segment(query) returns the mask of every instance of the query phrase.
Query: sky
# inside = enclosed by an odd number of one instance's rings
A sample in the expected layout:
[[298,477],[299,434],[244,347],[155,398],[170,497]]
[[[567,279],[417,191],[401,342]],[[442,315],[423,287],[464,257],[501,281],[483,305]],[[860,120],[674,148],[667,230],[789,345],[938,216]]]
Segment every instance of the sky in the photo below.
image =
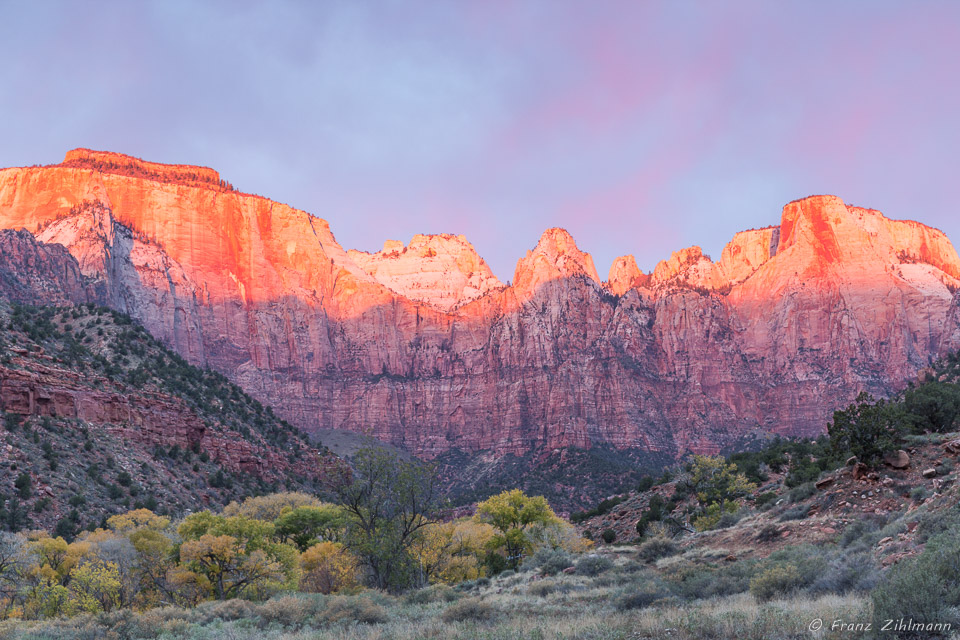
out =
[[716,259],[736,231],[778,224],[784,203],[812,194],[833,193],[850,203],[936,226],[960,243],[960,2],[719,1],[424,1],[226,2],[73,2],[0,0],[0,167],[56,163],[71,148],[86,147],[125,153],[153,161],[211,166],[238,188],[295,206],[327,220],[343,247],[377,251],[386,238],[407,241],[416,233],[463,233],[504,282],[546,228],[564,226],[593,258],[602,278],[615,257],[631,253],[645,272],[679,248],[697,244]]

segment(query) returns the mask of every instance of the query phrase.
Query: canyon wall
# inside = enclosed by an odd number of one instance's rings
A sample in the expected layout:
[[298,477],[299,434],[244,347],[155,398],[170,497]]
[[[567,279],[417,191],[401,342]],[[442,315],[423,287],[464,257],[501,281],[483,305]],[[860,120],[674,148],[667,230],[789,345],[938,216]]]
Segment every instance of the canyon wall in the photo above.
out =
[[849,206],[834,196],[815,196],[787,204],[778,226],[736,234],[715,264],[696,247],[678,251],[644,275],[631,255],[616,260],[604,284],[589,256],[561,229],[549,229],[518,264],[510,287],[501,284],[463,236],[415,236],[408,245],[391,240],[374,255],[342,249],[326,221],[280,203],[226,189],[203,171],[176,166],[167,176],[154,164],[137,170],[137,160],[117,154],[74,153],[63,166],[0,169],[0,228],[24,229],[43,242],[62,245],[77,259],[88,294],[135,317],[153,334],[192,362],[218,369],[303,430],[346,429],[366,433],[429,457],[453,450],[519,454],[598,445],[643,449],[673,456],[688,451],[715,452],[751,434],[815,435],[823,431],[832,411],[864,390],[883,395],[898,388],[936,357],[960,347],[960,258],[943,233],[918,223],[888,220],[878,212]]

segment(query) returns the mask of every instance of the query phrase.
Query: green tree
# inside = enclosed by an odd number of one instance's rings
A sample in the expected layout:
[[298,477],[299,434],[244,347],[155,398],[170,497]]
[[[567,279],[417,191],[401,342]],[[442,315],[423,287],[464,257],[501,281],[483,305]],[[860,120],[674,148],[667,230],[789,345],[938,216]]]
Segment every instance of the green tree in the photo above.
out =
[[272,523],[242,516],[225,517],[204,511],[187,516],[178,528],[178,533],[184,541],[180,549],[180,560],[207,577],[213,585],[219,599],[242,596],[261,597],[267,589],[284,584],[291,587],[295,586],[297,566],[297,553],[293,546],[275,541],[275,527]]
[[744,496],[756,489],[756,485],[748,480],[745,475],[739,472],[736,464],[727,462],[722,456],[708,456],[694,455],[691,467],[690,484],[700,503],[704,506],[716,503],[721,504]]
[[476,520],[491,524],[498,532],[489,543],[491,549],[504,549],[508,566],[515,570],[531,546],[530,531],[536,527],[544,527],[560,521],[543,496],[527,496],[521,489],[513,489],[491,497],[477,505]]
[[15,481],[15,486],[18,491],[18,496],[22,499],[27,499],[31,497],[32,493],[32,480],[30,474],[26,472],[22,472],[17,477]]
[[284,542],[291,542],[302,552],[322,541],[336,542],[340,540],[347,521],[347,516],[343,509],[336,505],[324,505],[320,506],[304,506],[288,510],[281,514],[274,522],[277,538]]
[[337,488],[338,499],[346,514],[347,523],[343,542],[369,572],[371,587],[396,591],[410,585],[415,579],[415,562],[410,549],[423,528],[431,522],[437,499],[436,479],[432,469],[417,463],[403,460],[393,453],[377,448],[367,448],[359,450],[353,460],[354,477]]
[[889,404],[882,400],[876,400],[865,392],[859,395],[854,403],[845,409],[836,411],[832,422],[828,427],[831,446],[837,456],[854,455],[867,466],[874,466],[880,461],[885,453],[897,448],[901,442],[902,420],[902,409],[899,405]]
[[905,390],[903,397],[903,407],[906,413],[905,418],[910,430],[916,433],[933,432],[946,432],[954,430],[957,420],[960,415],[960,389],[957,385],[939,381],[933,381]]

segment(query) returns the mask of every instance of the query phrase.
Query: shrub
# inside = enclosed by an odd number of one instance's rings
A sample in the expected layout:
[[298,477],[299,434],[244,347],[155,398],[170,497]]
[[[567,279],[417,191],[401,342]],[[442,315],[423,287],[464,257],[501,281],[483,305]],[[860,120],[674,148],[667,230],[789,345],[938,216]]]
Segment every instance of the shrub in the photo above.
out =
[[716,597],[723,597],[748,591],[750,582],[758,562],[751,560],[743,560],[733,563],[725,563],[718,567],[687,566],[678,571],[671,576],[668,584],[674,594],[688,600],[698,600]]
[[776,500],[777,496],[776,492],[770,491],[761,493],[757,496],[755,500],[755,504],[758,508],[762,509],[766,507],[772,506]]
[[455,591],[460,592],[473,590],[476,586],[476,582],[473,580],[468,580],[459,583],[453,587]]
[[649,540],[640,545],[637,554],[638,558],[646,562],[653,562],[659,559],[673,555],[679,552],[679,548],[677,544],[668,538],[657,537]]
[[570,590],[570,584],[560,582],[553,580],[543,580],[530,584],[527,588],[528,594],[538,597],[545,597],[551,593],[560,592],[565,592]]
[[542,548],[524,562],[523,567],[526,570],[539,569],[543,575],[553,575],[560,572],[569,567],[573,566],[573,560],[570,554],[561,549],[556,549]]
[[[736,502],[730,501],[724,501],[723,503],[715,502],[706,506],[701,514],[692,521],[694,528],[698,531],[705,531],[720,528],[721,522],[725,516],[735,514],[738,510],[738,506]],[[739,520],[734,518],[731,523],[725,526],[730,526]],[[730,522],[729,518],[726,522]]]
[[827,569],[818,576],[810,587],[811,593],[830,593],[845,594],[851,592],[870,592],[880,582],[880,575],[879,568],[870,552],[865,552],[850,554],[841,552],[829,561]]
[[[955,530],[930,539],[923,553],[914,559],[903,561],[890,569],[884,581],[872,594],[875,625],[885,620],[904,618],[922,624],[952,624],[954,629],[960,622],[957,608],[960,603],[960,534]],[[930,637],[929,632],[921,635],[900,637]]]
[[857,546],[858,547],[871,548],[876,545],[880,538],[878,534],[884,522],[876,517],[868,517],[857,520],[845,528],[838,541],[841,547],[846,548]]
[[616,533],[612,529],[608,528],[603,531],[601,535],[602,540],[607,544],[612,544],[616,539]]
[[299,627],[310,617],[318,612],[321,600],[313,598],[304,598],[289,595],[272,598],[259,606],[259,616],[265,623],[277,623],[285,627]]
[[609,558],[594,554],[582,557],[576,564],[576,573],[588,576],[595,576],[608,570],[613,567],[613,562]]
[[798,505],[782,513],[779,518],[780,522],[806,519],[805,518],[809,515],[810,507],[803,505]]
[[229,621],[252,617],[255,613],[253,604],[245,600],[237,599],[232,599],[223,601],[214,601],[202,603],[195,608],[194,612],[201,624],[208,624],[216,620]]
[[795,591],[801,586],[802,580],[799,572],[794,564],[780,564],[769,567],[750,581],[749,590],[759,602],[765,602],[776,597],[782,597]]
[[321,615],[321,619],[327,622],[347,622],[354,621],[364,624],[378,624],[388,622],[389,616],[383,607],[367,597],[356,597],[336,596],[329,599],[326,608]]
[[635,591],[627,591],[620,596],[616,603],[617,609],[622,611],[645,608],[668,595],[652,584],[648,583]]
[[22,499],[27,499],[31,497],[32,493],[32,480],[30,474],[26,472],[22,472],[17,477],[14,484],[18,492],[18,496]]
[[815,484],[811,482],[807,482],[796,487],[790,490],[788,494],[788,498],[790,502],[796,503],[811,497],[816,493],[816,489]]
[[756,536],[756,540],[763,543],[770,542],[779,538],[781,534],[780,530],[777,526],[770,524],[766,524]]
[[932,513],[927,513],[926,517],[920,520],[917,529],[917,542],[924,543],[934,537],[946,532],[960,528],[960,514],[953,510],[945,510]]
[[444,622],[475,621],[487,621],[495,619],[498,615],[498,611],[488,602],[478,597],[473,597],[462,600],[447,607],[444,611],[441,617]]
[[433,602],[453,602],[460,597],[454,589],[447,585],[437,584],[408,593],[405,598],[405,601],[410,604],[427,604]]

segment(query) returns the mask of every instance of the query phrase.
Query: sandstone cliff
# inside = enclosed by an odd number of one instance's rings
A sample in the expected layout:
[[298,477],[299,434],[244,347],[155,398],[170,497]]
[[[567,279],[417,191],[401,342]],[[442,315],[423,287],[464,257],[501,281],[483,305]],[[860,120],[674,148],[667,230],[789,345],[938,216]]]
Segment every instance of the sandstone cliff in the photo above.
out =
[[[154,179],[144,171],[109,172],[82,165],[0,170],[0,227],[26,229],[45,242],[65,245],[112,306],[129,313],[188,360],[217,368],[303,429],[333,428],[361,431],[430,457],[454,450],[519,454],[601,444],[676,455],[685,451],[714,452],[759,429],[797,436],[821,433],[832,410],[864,390],[882,394],[899,387],[932,359],[960,346],[957,290],[960,260],[944,234],[917,223],[893,221],[830,196],[811,197],[786,205],[779,226],[737,234],[715,264],[696,247],[675,253],[644,276],[629,255],[617,261],[604,285],[591,260],[565,231],[551,228],[518,264],[511,288],[501,285],[465,240],[456,236],[418,236],[407,246],[390,242],[377,254],[343,251],[326,222],[285,205],[191,180]],[[137,161],[121,155],[108,163],[129,167]]]

